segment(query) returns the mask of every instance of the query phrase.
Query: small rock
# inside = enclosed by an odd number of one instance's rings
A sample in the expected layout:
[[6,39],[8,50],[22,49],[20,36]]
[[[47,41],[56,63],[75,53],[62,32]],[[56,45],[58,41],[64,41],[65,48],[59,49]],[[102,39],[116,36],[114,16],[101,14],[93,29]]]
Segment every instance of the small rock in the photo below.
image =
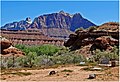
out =
[[97,77],[96,76],[95,74],[90,74],[89,77],[89,79],[93,79]]
[[84,62],[80,62],[80,65],[84,65],[86,63]]
[[54,71],[50,71],[49,75],[53,75],[57,73]]
[[67,76],[71,74],[66,74]]

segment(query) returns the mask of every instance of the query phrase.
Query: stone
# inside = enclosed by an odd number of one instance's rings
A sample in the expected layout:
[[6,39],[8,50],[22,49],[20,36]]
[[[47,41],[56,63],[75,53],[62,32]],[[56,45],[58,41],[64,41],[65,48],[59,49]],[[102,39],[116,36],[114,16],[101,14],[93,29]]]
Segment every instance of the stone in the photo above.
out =
[[95,67],[91,69],[95,70],[102,70],[102,68],[98,67]]
[[116,65],[116,61],[115,60],[111,60],[111,67],[115,67]]
[[85,65],[85,62],[80,62],[80,65]]
[[49,75],[53,75],[57,73],[55,71],[51,71],[50,70]]
[[90,74],[88,79],[95,79],[96,78],[96,74]]
[[109,59],[105,58],[101,58],[100,60],[100,64],[109,64]]

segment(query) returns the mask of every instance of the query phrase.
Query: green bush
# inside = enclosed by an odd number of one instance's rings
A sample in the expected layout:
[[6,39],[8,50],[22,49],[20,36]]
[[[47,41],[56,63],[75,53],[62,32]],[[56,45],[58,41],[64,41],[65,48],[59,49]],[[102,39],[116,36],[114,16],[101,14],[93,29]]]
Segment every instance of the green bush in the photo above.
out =
[[41,54],[45,54],[50,56],[54,56],[52,55],[59,51],[59,48],[57,46],[51,45],[43,45],[39,47],[39,51]]
[[60,48],[56,46],[52,45],[48,45],[34,46],[30,46],[20,45],[16,45],[15,47],[21,50],[27,54],[30,52],[36,52],[38,56],[41,55],[45,55],[43,54],[47,55],[50,55],[51,56],[60,50]]
[[57,64],[73,64],[80,63],[82,61],[86,61],[85,57],[79,54],[77,54],[73,52],[69,52],[69,49],[68,49],[64,47],[60,47],[60,48],[56,46],[50,45],[33,46],[32,46],[16,45],[16,47],[20,49],[26,53],[26,55],[24,56],[19,57],[15,57],[13,61],[13,56],[6,58],[2,58],[0,61],[1,63],[2,61],[1,67],[6,68],[15,67],[17,68],[28,67],[32,68],[30,67],[46,66],[49,66]]

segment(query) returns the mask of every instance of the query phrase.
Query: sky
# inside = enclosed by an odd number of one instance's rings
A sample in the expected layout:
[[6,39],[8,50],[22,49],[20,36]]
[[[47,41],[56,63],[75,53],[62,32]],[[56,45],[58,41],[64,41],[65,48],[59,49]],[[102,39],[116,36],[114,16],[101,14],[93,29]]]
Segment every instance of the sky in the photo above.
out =
[[34,19],[34,18],[44,14],[48,14],[58,12],[62,10],[65,12],[72,14],[79,13],[85,18],[91,21],[97,25],[103,24],[103,23],[112,21],[114,22],[118,22],[119,20],[119,2],[115,0],[116,1],[105,0],[107,1],[88,1],[90,0],[84,1],[54,1],[37,1],[26,1],[17,1],[11,0],[13,1],[7,0],[2,0],[1,5],[1,26],[6,25],[4,24],[16,21],[25,20],[26,17],[30,17],[33,21]]

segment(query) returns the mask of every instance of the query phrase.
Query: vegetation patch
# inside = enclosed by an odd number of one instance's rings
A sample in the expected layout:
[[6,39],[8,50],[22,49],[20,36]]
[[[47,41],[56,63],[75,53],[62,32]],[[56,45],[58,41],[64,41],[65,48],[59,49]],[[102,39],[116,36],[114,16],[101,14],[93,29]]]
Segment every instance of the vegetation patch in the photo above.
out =
[[69,70],[65,69],[60,72],[73,72],[73,70]]

